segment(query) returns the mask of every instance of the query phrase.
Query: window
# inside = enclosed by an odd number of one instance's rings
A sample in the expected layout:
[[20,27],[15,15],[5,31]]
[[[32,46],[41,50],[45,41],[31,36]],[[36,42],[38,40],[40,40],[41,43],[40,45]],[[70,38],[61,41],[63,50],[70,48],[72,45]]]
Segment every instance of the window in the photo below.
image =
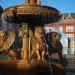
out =
[[74,48],[74,41],[71,41],[71,48]]
[[74,32],[74,30],[73,26],[67,26],[66,28],[66,32]]
[[66,34],[68,38],[72,39],[70,40],[74,39],[74,34]]

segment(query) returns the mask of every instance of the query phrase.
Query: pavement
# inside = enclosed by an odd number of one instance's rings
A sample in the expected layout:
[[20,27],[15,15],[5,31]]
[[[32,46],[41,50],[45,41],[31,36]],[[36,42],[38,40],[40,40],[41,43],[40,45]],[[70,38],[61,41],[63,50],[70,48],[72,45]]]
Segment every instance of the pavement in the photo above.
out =
[[[44,75],[42,74],[47,75],[65,75],[65,73],[63,67],[60,63],[56,64],[57,63],[50,63],[46,62],[38,61],[39,62],[35,61],[31,61],[19,60],[12,60],[8,59],[10,60],[0,60],[0,75]],[[50,65],[51,64],[51,67]]]
[[75,59],[68,59],[67,62],[68,62],[66,68],[65,67],[66,73],[66,75],[75,75]]

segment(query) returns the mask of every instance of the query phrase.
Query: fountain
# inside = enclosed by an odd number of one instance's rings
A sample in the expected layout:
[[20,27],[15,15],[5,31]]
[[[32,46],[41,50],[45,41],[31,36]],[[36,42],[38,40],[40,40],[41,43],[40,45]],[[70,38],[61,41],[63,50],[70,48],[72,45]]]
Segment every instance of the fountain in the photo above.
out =
[[[45,24],[52,23],[59,21],[61,19],[61,15],[59,11],[56,9],[52,7],[46,6],[42,6],[40,2],[40,0],[26,0],[25,4],[13,6],[6,9],[5,10],[3,13],[4,14],[6,18],[5,21],[8,23],[14,23],[16,24],[14,25],[19,24],[19,28],[18,30],[14,30],[14,31],[18,31],[19,34],[17,35],[19,36],[22,43],[22,48],[20,49],[21,59],[23,61],[18,61],[17,63],[17,67],[20,68],[25,68],[25,70],[28,66],[28,68],[32,67],[31,68],[34,66],[33,70],[34,69],[35,69],[37,65],[40,65],[43,69],[44,64],[46,68],[47,67],[48,70],[50,65],[50,64],[45,63],[40,64],[36,62],[31,63],[30,61],[31,59],[39,61],[41,60],[44,61],[44,56],[46,48],[46,45],[44,37],[43,38],[44,28]],[[15,36],[16,33],[15,32],[13,37]],[[11,48],[11,44],[10,46],[9,50]],[[10,29],[9,33],[11,31]],[[14,38],[12,38],[14,39],[16,38]],[[3,20],[4,22],[4,19]],[[25,65],[22,65],[23,64]]]
[[[30,36],[30,32],[34,33],[33,34],[33,38],[34,37],[38,39],[41,39],[42,35],[43,34],[40,34],[44,32],[42,31],[39,32],[40,35],[37,35],[36,31],[38,31],[35,29],[41,27],[39,28],[44,29],[44,25],[48,23],[51,23],[56,22],[60,20],[61,16],[60,12],[56,9],[52,7],[46,6],[42,6],[40,2],[40,0],[26,0],[25,4],[13,6],[6,9],[5,9],[4,13],[6,17],[6,21],[9,23],[14,23],[19,24],[21,28],[25,28],[22,30],[23,29],[19,29],[19,31],[22,35],[23,33],[23,36],[20,36],[23,41],[22,42],[22,50],[21,48],[22,52],[22,59],[30,59],[31,49],[29,48],[31,45],[30,46],[32,37]],[[37,54],[38,56],[38,52],[36,52]],[[40,36],[39,38],[37,37]],[[24,42],[27,41],[26,43]],[[43,40],[42,42],[44,43]],[[29,55],[26,55],[27,54]],[[38,57],[39,59],[39,56]]]

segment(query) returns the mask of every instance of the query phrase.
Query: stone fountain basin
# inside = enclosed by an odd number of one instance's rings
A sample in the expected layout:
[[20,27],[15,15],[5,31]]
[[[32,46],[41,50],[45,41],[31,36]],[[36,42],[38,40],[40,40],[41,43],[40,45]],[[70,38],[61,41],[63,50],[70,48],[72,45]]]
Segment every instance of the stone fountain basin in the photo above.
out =
[[[9,60],[4,59],[0,59],[0,73],[4,75],[7,73],[8,75],[12,74],[17,75],[32,75],[41,74],[39,73],[43,74],[50,75],[51,72],[50,63],[46,62],[38,61],[32,61],[28,62],[30,61],[21,60],[17,60],[7,59]],[[59,73],[62,75],[64,73],[64,69],[63,65],[62,65],[59,63],[55,63],[53,64],[52,65],[53,69],[53,73],[57,74],[56,73],[58,74]]]

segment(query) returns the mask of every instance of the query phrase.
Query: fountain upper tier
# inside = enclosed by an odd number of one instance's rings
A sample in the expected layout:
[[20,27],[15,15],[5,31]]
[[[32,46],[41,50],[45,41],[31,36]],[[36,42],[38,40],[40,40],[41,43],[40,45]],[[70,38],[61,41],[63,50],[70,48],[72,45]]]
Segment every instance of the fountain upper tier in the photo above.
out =
[[41,23],[39,24],[43,23],[44,24],[49,23],[56,22],[60,20],[61,16],[60,12],[56,9],[52,7],[46,6],[41,6],[40,4],[36,3],[33,2],[36,0],[26,0],[29,1],[34,1],[30,3],[26,2],[26,4],[20,5],[15,6],[7,8],[4,13],[5,13],[5,14],[7,18],[6,20],[9,22],[13,22],[14,18],[16,19],[16,22],[21,23],[26,22],[24,23],[35,24]]

